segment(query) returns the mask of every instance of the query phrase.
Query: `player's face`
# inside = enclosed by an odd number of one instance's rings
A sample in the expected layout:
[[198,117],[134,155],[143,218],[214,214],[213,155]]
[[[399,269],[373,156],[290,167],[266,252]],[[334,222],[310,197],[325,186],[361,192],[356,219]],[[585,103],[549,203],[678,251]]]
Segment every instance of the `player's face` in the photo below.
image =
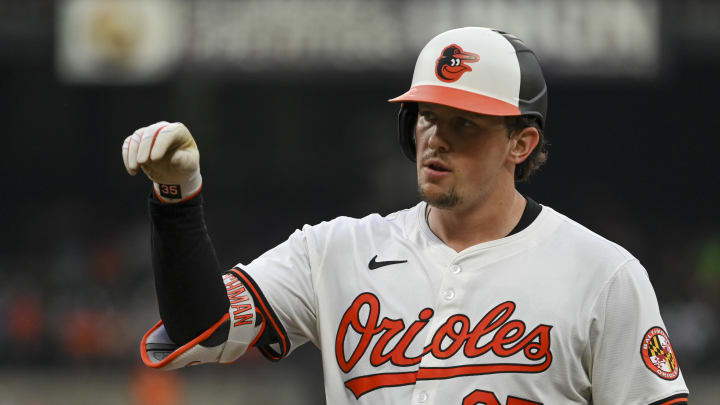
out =
[[501,182],[513,181],[514,167],[508,159],[511,143],[503,117],[483,115],[431,103],[419,103],[416,131],[418,185],[419,191],[423,199],[438,208],[472,207],[485,201]]

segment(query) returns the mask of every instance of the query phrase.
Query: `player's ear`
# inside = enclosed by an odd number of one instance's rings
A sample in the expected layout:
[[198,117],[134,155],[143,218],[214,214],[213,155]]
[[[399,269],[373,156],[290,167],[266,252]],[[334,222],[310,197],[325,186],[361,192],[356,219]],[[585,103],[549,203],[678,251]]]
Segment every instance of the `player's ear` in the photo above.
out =
[[517,165],[526,160],[527,158],[538,145],[540,136],[538,130],[533,127],[526,127],[521,130],[517,131],[511,135],[510,139],[511,141],[511,145],[508,156],[511,162]]

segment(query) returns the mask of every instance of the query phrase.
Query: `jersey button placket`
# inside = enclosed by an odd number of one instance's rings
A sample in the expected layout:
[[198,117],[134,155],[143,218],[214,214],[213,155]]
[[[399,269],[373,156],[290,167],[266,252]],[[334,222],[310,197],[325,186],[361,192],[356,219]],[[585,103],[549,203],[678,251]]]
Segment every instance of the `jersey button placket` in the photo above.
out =
[[434,400],[437,389],[437,381],[429,380],[419,380],[416,384],[410,399],[412,404],[436,405],[437,404]]
[[[445,284],[453,285],[458,283],[457,278],[451,276],[458,276],[462,271],[462,267],[456,264],[451,264],[448,269],[451,277],[447,278],[447,283],[442,283]],[[454,300],[456,296],[455,288],[449,286],[440,292],[445,302],[450,302]]]
[[[447,264],[440,269],[443,274],[437,294],[435,303],[433,307],[434,313],[433,317],[427,326],[427,331],[424,344],[426,348],[431,344],[434,336],[440,326],[452,315],[459,311],[454,301],[460,298],[458,292],[461,287],[461,282],[457,277],[462,271],[459,265]],[[439,399],[435,401],[438,383],[439,380],[418,380],[413,391],[413,395],[411,400],[413,404],[429,405],[430,404],[437,405],[446,403]],[[431,353],[423,356],[419,365],[420,368],[437,367],[442,367],[447,365],[446,360],[442,360],[435,358]]]

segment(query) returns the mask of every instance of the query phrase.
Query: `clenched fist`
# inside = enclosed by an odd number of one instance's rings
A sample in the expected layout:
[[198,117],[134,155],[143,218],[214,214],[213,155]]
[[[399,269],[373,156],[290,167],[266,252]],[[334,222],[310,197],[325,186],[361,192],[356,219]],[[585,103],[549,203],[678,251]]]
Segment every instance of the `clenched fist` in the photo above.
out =
[[130,136],[125,139],[122,148],[123,161],[127,170],[130,175],[136,175],[139,167],[154,183],[155,194],[161,202],[176,203],[190,199],[200,191],[202,183],[199,167],[199,151],[195,142],[188,129],[181,123],[170,123],[163,121],[137,130]]

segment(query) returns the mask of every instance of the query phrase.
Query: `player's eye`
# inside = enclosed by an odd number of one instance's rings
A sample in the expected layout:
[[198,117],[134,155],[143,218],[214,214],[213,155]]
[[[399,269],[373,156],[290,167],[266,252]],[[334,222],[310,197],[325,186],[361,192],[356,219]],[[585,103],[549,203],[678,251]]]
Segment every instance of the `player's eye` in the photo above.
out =
[[456,120],[456,127],[459,129],[473,129],[477,127],[477,123],[476,125],[473,121],[461,117]]
[[426,110],[419,112],[420,117],[421,117],[426,121],[431,122],[435,122],[437,118],[435,114],[433,112]]

